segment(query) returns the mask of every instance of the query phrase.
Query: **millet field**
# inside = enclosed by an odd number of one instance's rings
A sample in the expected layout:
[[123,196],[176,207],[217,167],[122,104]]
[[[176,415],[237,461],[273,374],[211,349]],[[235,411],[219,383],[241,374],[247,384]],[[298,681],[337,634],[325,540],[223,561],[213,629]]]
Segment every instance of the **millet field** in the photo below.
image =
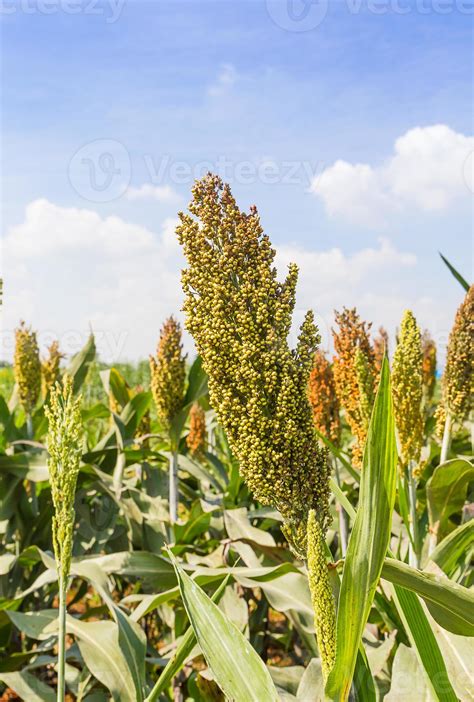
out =
[[67,359],[56,341],[44,356],[28,320],[17,323],[13,364],[0,369],[0,700],[103,702],[220,702],[417,701],[474,701],[474,601],[472,560],[474,537],[472,438],[474,343],[474,290],[448,262],[440,262],[440,286],[454,287],[460,296],[442,369],[437,368],[437,349],[429,330],[423,330],[410,309],[400,319],[396,339],[373,327],[351,305],[335,311],[332,328],[334,354],[324,354],[312,310],[305,315],[294,349],[289,342],[298,281],[298,267],[290,265],[285,280],[277,278],[271,241],[263,231],[256,208],[241,212],[228,186],[211,173],[195,183],[188,211],[180,214],[176,234],[187,262],[181,276],[186,330],[194,340],[195,354],[185,354],[178,315],[157,322],[157,347],[139,365],[105,365],[97,355],[93,333],[80,353]]

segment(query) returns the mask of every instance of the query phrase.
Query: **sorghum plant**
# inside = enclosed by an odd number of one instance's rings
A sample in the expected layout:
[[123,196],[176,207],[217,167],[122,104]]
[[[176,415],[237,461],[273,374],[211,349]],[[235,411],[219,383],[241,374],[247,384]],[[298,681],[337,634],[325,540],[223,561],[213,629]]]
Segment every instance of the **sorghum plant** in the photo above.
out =
[[373,345],[375,364],[376,371],[378,376],[381,370],[383,361],[385,354],[389,355],[388,354],[388,350],[389,340],[388,333],[385,328],[381,326],[378,331],[378,335],[374,338]]
[[446,460],[449,449],[452,421],[462,422],[468,418],[473,407],[474,387],[474,286],[471,286],[464,299],[457,311],[454,324],[449,338],[446,363],[442,381],[442,403],[437,413],[439,425],[444,423],[444,431],[441,458],[441,463]]
[[429,406],[432,401],[436,384],[436,378],[437,358],[436,345],[428,330],[425,330],[422,335],[422,349],[423,359],[422,363],[423,381],[423,395],[425,408]]
[[374,353],[369,338],[370,325],[361,320],[355,308],[351,309],[344,308],[342,312],[335,312],[336,321],[339,327],[339,331],[333,330],[333,334],[336,353],[333,366],[336,390],[342,407],[345,411],[347,420],[356,441],[352,448],[352,457],[354,465],[360,467],[362,460],[363,450],[366,438],[374,392],[376,375]]
[[72,552],[75,516],[74,503],[77,480],[82,452],[82,441],[83,431],[80,408],[81,397],[74,398],[72,377],[66,375],[62,386],[59,382],[52,388],[49,406],[44,407],[49,424],[47,445],[49,454],[48,465],[54,512],[52,523],[52,536],[59,583],[59,628],[58,651],[58,702],[64,699],[65,687],[65,645],[66,623],[66,599]]
[[41,365],[36,335],[31,329],[26,327],[25,323],[22,321],[15,333],[14,372],[15,378],[18,388],[20,402],[23,406],[27,418],[28,428],[28,432],[31,438],[32,430],[31,415],[40,395],[41,389]]
[[393,360],[392,381],[392,388],[394,412],[399,447],[398,451],[400,464],[408,487],[412,540],[410,544],[410,555],[411,565],[419,566],[419,548],[418,521],[416,507],[416,470],[419,463],[423,439],[423,416],[422,412],[423,394],[423,359],[420,330],[411,311],[407,310],[403,316]]
[[309,398],[313,412],[313,417],[315,425],[319,432],[325,436],[333,443],[338,445],[340,440],[341,428],[339,412],[340,411],[338,398],[336,393],[333,370],[331,365],[324,353],[319,350],[314,355],[313,366],[309,378]]
[[[296,348],[291,350],[288,343],[297,278],[297,267],[291,263],[285,283],[278,283],[274,266],[275,253],[262,229],[256,208],[252,207],[248,215],[240,211],[228,187],[219,177],[210,174],[194,185],[189,215],[181,213],[177,233],[189,265],[182,273],[187,327],[193,337],[209,378],[210,401],[229,438],[232,449],[239,460],[242,474],[257,499],[278,508],[284,519],[284,531],[294,551],[303,559],[307,559],[307,525],[309,513],[313,510],[323,538],[328,525],[329,472],[327,454],[318,444],[307,389],[314,356],[319,340],[312,313],[308,312],[302,325]],[[319,567],[318,580],[328,578],[327,569]]]
[[59,342],[55,339],[48,348],[48,356],[42,363],[41,369],[42,371],[42,384],[44,397],[46,395],[60,378],[60,362],[64,357],[59,348]]
[[156,358],[150,355],[151,388],[157,411],[158,417],[163,427],[169,433],[172,453],[169,470],[169,500],[170,520],[173,524],[177,520],[178,490],[177,463],[177,438],[172,436],[172,427],[173,421],[182,408],[185,387],[186,361],[182,351],[181,334],[181,328],[178,322],[171,316],[164,324],[161,329]]
[[207,438],[205,412],[199,403],[194,403],[191,408],[189,418],[189,432],[186,438],[186,443],[192,455],[197,456],[201,455],[206,449]]
[[399,443],[399,455],[402,466],[406,468],[410,462],[416,463],[419,461],[423,438],[422,402],[423,396],[423,374],[422,365],[423,361],[420,330],[411,311],[407,310],[402,319],[396,348],[393,359],[392,380],[394,411]]

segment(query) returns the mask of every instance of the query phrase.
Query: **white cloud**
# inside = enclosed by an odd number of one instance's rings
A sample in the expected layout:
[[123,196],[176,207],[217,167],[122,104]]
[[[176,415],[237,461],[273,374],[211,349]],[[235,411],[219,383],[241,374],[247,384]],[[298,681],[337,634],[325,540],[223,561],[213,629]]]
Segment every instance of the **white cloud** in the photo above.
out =
[[215,81],[208,89],[208,94],[214,97],[222,95],[230,90],[236,82],[238,75],[234,65],[227,63],[223,63]]
[[460,198],[468,198],[470,193],[466,177],[465,163],[474,149],[474,138],[456,132],[445,125],[417,127],[408,131],[395,141],[393,155],[377,167],[366,163],[352,164],[342,160],[337,161],[313,179],[310,190],[321,198],[329,215],[367,226],[379,226],[387,221],[388,217],[400,212],[416,210],[431,212],[446,210]]
[[22,317],[40,331],[40,338],[44,344],[57,337],[66,352],[71,353],[83,344],[91,325],[98,338],[98,344],[103,357],[109,359],[143,357],[154,349],[161,324],[168,315],[179,311],[182,301],[179,279],[183,261],[174,234],[176,220],[166,219],[159,234],[115,216],[103,218],[92,210],[60,207],[42,198],[27,205],[24,222],[8,231],[3,245],[5,289],[3,315],[5,334],[3,355],[11,356],[12,332]]
[[[175,235],[176,219],[165,219],[158,234],[117,217],[103,217],[91,210],[61,207],[43,199],[28,204],[23,222],[8,231],[4,244],[5,298],[3,307],[5,336],[3,356],[12,358],[12,331],[22,318],[39,330],[43,345],[58,337],[64,352],[73,353],[85,342],[90,324],[97,336],[99,349],[103,358],[109,360],[145,357],[154,350],[162,321],[173,312],[181,318],[182,294],[180,286],[180,274],[184,261]],[[365,318],[374,321],[374,329],[382,323],[393,332],[405,308],[410,306],[419,316],[420,324],[447,333],[454,314],[440,293],[440,300],[411,296],[406,281],[415,279],[416,256],[400,251],[386,239],[380,239],[377,246],[365,248],[348,255],[338,248],[321,251],[288,245],[277,247],[277,265],[282,278],[290,261],[296,262],[300,268],[295,322],[301,322],[305,309],[314,308],[323,336],[323,346],[329,346],[334,309],[357,305]],[[188,338],[185,345],[191,351],[193,342]]]
[[137,188],[132,186],[127,189],[125,196],[129,201],[146,200],[154,200],[159,202],[174,203],[182,201],[180,195],[168,185],[159,186],[155,186],[146,183]]

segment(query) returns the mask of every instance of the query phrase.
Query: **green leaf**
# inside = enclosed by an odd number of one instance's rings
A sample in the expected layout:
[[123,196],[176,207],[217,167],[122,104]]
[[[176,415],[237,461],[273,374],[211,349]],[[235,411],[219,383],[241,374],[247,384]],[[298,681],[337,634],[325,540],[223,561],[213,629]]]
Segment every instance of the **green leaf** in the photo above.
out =
[[469,292],[469,285],[463,277],[445,257],[439,252],[441,258],[448,268],[452,274],[465,290]]
[[211,600],[199,586],[184,572],[177,562],[173,561],[179,583],[182,599],[199,644],[216,681],[223,691],[227,698],[236,702],[252,702],[256,700],[277,702],[278,697],[268,669],[249,643],[237,628]]
[[96,351],[94,335],[91,333],[84,347],[73,358],[67,370],[68,374],[73,378],[73,388],[75,393],[77,393],[82,385],[87,375],[89,368],[95,357]]
[[416,702],[432,702],[433,697],[424,676],[423,669],[419,663],[415,650],[404,645],[400,644],[396,652],[393,664],[390,691],[384,698],[384,702],[406,702],[416,694]]
[[83,622],[68,615],[67,620],[67,632],[74,635],[77,640],[81,654],[87,667],[95,678],[107,687],[112,694],[112,698],[118,702],[136,702],[136,688],[127,661],[119,645],[119,630],[115,622],[107,621]]
[[434,562],[450,577],[460,560],[467,561],[471,558],[474,542],[474,520],[470,520],[458,527],[441,541],[429,557]]
[[[427,604],[433,617],[443,626],[454,633],[465,635],[472,635],[473,608],[473,595],[469,590],[445,578],[418,570],[393,558],[386,557],[384,561],[382,572],[382,578],[406,588],[422,596]],[[356,512],[336,483],[331,486],[338,500],[345,508],[351,518],[355,518]]]
[[111,394],[118,403],[121,408],[124,408],[130,400],[130,390],[124,378],[114,367],[100,372],[100,377],[107,395]]
[[474,466],[467,460],[459,458],[445,462],[436,468],[427,483],[426,491],[431,531],[438,539],[449,531],[449,518],[455,513],[459,512],[462,508],[466,499],[467,486],[474,478]]
[[36,677],[31,673],[27,671],[20,672],[0,673],[0,680],[17,694],[20,699],[30,702],[55,702],[56,698],[56,694],[54,690]]
[[[180,671],[186,660],[190,655],[196,643],[196,637],[192,626],[190,626],[185,633],[173,656],[168,662],[161,674],[151,693],[146,697],[146,702],[155,702],[166,689],[175,675]],[[212,602],[218,602],[224,591],[229,579],[228,575],[218,587],[212,598]]]
[[388,360],[385,358],[382,366],[380,382],[368,432],[361,474],[359,508],[348,546],[343,573],[338,608],[336,662],[327,680],[326,693],[332,700],[345,700],[349,694],[360,642],[380,576],[390,537],[391,519],[395,498],[397,457]]
[[445,664],[435,636],[421,604],[416,595],[402,587],[395,585],[394,590],[394,599],[409,639],[417,656],[419,662],[424,673],[425,681],[429,687],[435,699],[441,702],[457,702],[458,699],[451,684]]
[[395,559],[386,558],[382,570],[382,577],[397,585],[407,588],[422,596],[435,619],[445,628],[453,633],[468,636],[474,636],[474,592],[442,576],[415,569]]

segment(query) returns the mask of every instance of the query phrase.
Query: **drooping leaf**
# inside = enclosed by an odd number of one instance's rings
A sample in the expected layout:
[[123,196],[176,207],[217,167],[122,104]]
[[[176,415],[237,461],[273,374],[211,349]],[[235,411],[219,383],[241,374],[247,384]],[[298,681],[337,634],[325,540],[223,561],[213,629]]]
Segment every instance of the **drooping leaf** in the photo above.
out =
[[174,564],[179,583],[182,599],[199,644],[216,681],[228,698],[237,702],[250,702],[250,700],[264,700],[270,702],[277,702],[278,697],[268,669],[247,640],[237,628],[175,561]]
[[454,267],[443,255],[440,251],[439,253],[441,258],[452,274],[458,282],[459,282],[466,292],[469,291],[469,285],[463,277]]
[[27,671],[16,671],[18,672],[0,673],[0,680],[14,691],[20,699],[30,702],[55,702],[56,698],[56,693],[52,688],[38,678],[33,674]]

